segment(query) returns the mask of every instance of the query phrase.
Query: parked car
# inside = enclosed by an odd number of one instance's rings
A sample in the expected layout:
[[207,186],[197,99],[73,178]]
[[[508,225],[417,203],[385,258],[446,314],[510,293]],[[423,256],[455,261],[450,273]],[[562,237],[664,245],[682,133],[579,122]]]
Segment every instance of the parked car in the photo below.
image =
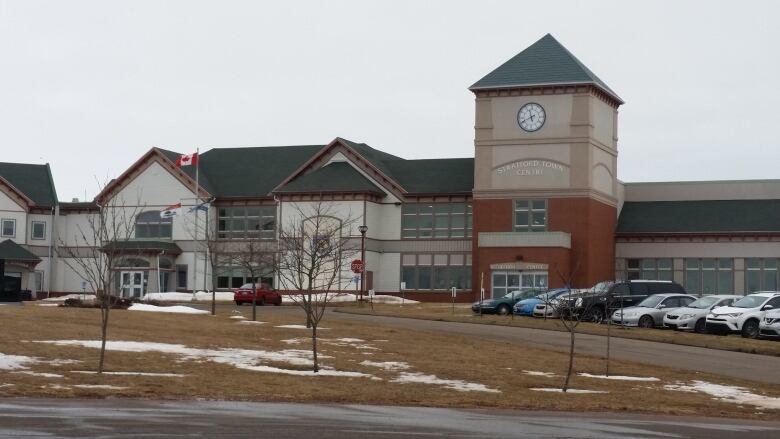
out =
[[760,322],[768,310],[780,309],[780,292],[770,292],[759,292],[745,296],[735,302],[730,306],[713,309],[706,319],[706,329],[709,334],[727,334],[739,331],[744,338],[758,338]]
[[776,309],[771,311],[767,311],[763,319],[760,323],[759,328],[759,336],[769,338],[780,338],[780,309]]
[[540,303],[536,304],[533,310],[533,317],[542,318],[558,318],[559,316],[560,305],[563,300],[575,300],[583,294],[587,293],[589,290],[570,289],[572,290],[565,290],[564,294],[562,294],[546,303]]
[[654,294],[645,299],[637,305],[616,310],[612,315],[612,322],[616,324],[628,326],[638,326],[644,328],[650,328],[663,325],[664,316],[670,311],[685,306],[697,300],[695,296],[678,294]]
[[[602,282],[593,287],[588,294],[584,294],[580,299],[569,307],[573,313],[578,315],[584,312],[588,314],[582,318],[588,321],[599,323],[612,314],[614,310],[637,305],[651,295],[664,294],[686,295],[686,291],[681,285],[671,281],[645,280],[631,280],[618,282]],[[662,317],[657,320],[657,324],[662,324]]]
[[[266,304],[280,305],[282,301],[281,295],[276,290],[272,289],[266,284],[255,284],[256,297],[255,302],[257,305],[262,306]],[[252,283],[243,284],[240,288],[234,290],[234,300],[237,305],[248,304],[252,304]]]
[[539,304],[546,304],[571,290],[564,288],[560,288],[558,289],[552,289],[533,297],[517,302],[513,308],[514,315],[529,316],[533,316],[535,307]]
[[685,306],[669,312],[664,316],[663,323],[665,327],[678,330],[691,330],[700,333],[706,332],[706,317],[712,309],[724,306],[729,306],[736,300],[740,299],[743,296],[733,295],[707,295]]
[[524,289],[512,291],[501,297],[495,298],[473,303],[471,308],[474,313],[480,313],[480,306],[482,314],[491,314],[508,315],[511,311],[513,307],[518,301],[538,295],[542,290],[528,288],[530,289]]

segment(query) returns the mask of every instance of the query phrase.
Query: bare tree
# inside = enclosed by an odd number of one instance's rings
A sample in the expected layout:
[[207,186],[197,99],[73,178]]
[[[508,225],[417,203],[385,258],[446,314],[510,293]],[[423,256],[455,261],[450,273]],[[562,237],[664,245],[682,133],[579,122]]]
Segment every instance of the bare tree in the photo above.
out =
[[281,225],[279,229],[278,250],[276,254],[276,271],[280,281],[280,287],[294,292],[289,296],[306,313],[307,323],[311,330],[313,362],[313,372],[319,372],[317,344],[317,329],[331,300],[338,294],[335,290],[341,290],[351,277],[349,266],[345,266],[360,250],[350,238],[356,222],[353,218],[340,216],[332,204],[321,202],[313,202],[309,204],[300,204],[294,207],[296,211],[289,221]]
[[[570,379],[573,372],[575,349],[575,340],[577,328],[582,321],[591,318],[591,311],[594,302],[589,291],[583,292],[575,292],[573,291],[560,297],[555,300],[549,302],[559,317],[562,323],[570,335],[570,341],[569,360],[566,374],[562,389],[563,393],[568,390]],[[574,275],[579,269],[581,258],[578,257],[574,266],[568,273],[564,273],[556,266],[557,273],[568,289],[571,287]]]
[[[218,278],[222,271],[222,263],[224,259],[221,255],[226,253],[226,241],[219,238],[216,221],[210,221],[210,217],[214,199],[213,198],[205,202],[196,205],[190,208],[184,216],[185,222],[185,228],[194,241],[197,242],[198,251],[204,254],[204,258],[208,266],[204,266],[204,270],[209,272],[204,272],[204,291],[209,292],[205,284],[205,280],[210,274],[211,286],[211,314],[216,315],[216,293]],[[198,223],[197,228],[192,218],[200,211],[205,211],[205,220]],[[192,290],[197,292],[197,285],[195,285]],[[197,273],[197,260],[194,271]]]
[[223,255],[230,261],[231,266],[240,267],[249,277],[252,287],[252,321],[256,321],[257,297],[257,284],[261,275],[271,272],[274,267],[274,251],[267,244],[260,241],[259,236],[253,236],[260,232],[254,234],[250,232],[250,236],[245,240],[235,244],[235,248]]
[[[85,225],[76,224],[76,231],[72,242],[64,242],[60,236],[59,243],[60,255],[67,266],[81,277],[93,291],[101,312],[101,344],[98,367],[98,373],[104,372],[105,349],[107,338],[110,310],[118,301],[121,294],[118,276],[116,269],[119,258],[128,256],[127,242],[134,236],[135,218],[141,209],[140,194],[135,205],[129,205],[119,196],[95,200],[97,207],[96,212],[88,214]],[[107,186],[99,184],[100,194]]]

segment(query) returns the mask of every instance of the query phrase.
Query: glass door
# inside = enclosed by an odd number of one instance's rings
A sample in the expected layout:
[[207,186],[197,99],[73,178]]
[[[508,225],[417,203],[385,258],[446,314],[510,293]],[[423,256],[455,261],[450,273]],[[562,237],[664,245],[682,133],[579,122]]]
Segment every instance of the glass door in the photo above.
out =
[[123,298],[143,297],[144,291],[144,271],[123,271],[120,278],[121,282],[121,294]]

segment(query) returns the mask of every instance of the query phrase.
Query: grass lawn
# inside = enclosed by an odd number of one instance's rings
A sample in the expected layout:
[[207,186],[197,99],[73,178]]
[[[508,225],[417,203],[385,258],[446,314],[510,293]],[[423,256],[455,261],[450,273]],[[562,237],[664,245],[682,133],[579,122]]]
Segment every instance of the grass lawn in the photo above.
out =
[[[107,352],[107,371],[181,374],[176,376],[93,375],[75,371],[94,371],[99,350],[89,347],[40,343],[34,341],[99,340],[99,310],[28,306],[0,307],[3,331],[0,343],[0,365],[9,363],[10,355],[34,357],[39,361],[16,369],[0,368],[0,397],[122,397],[168,399],[215,399],[302,402],[348,403],[585,411],[622,411],[780,420],[780,409],[762,409],[753,405],[722,401],[706,393],[673,391],[664,387],[670,385],[688,385],[697,381],[745,387],[751,393],[780,398],[780,386],[754,383],[694,372],[664,369],[627,362],[613,361],[612,374],[660,378],[655,382],[616,381],[577,376],[572,379],[572,388],[607,392],[591,394],[558,394],[530,389],[561,386],[567,362],[566,354],[537,349],[522,349],[512,345],[468,336],[421,332],[370,323],[333,320],[322,322],[321,341],[322,363],[333,371],[359,372],[366,376],[297,376],[277,372],[306,369],[309,348],[308,330],[274,326],[303,324],[303,317],[266,310],[260,314],[265,324],[239,323],[227,309],[217,316],[169,314],[114,310],[111,314],[109,340],[176,344],[188,354],[111,351]],[[603,359],[578,357],[575,362],[576,371],[603,374]],[[393,382],[401,377],[413,381],[431,381],[434,374],[439,383]],[[479,384],[494,392],[457,390],[453,388],[479,388]],[[263,351],[264,360],[247,360],[258,350]],[[294,364],[284,360],[291,352],[297,359]],[[248,317],[250,308],[238,309]],[[210,355],[193,354],[196,348]],[[533,375],[523,371],[554,375],[548,376]]]
[[[375,304],[373,312],[369,306],[341,305],[338,311],[357,313],[445,321],[495,325],[513,326],[527,328],[567,331],[558,319],[543,319],[524,316],[474,315],[470,309],[462,305],[456,305],[454,314],[450,305],[436,304],[416,304],[401,306]],[[739,336],[722,336],[656,329],[629,328],[613,326],[611,332],[612,336],[675,344],[757,354],[776,356],[780,356],[780,342],[772,340],[760,340],[746,339]],[[598,335],[607,335],[607,324],[582,323],[578,328],[578,333]]]

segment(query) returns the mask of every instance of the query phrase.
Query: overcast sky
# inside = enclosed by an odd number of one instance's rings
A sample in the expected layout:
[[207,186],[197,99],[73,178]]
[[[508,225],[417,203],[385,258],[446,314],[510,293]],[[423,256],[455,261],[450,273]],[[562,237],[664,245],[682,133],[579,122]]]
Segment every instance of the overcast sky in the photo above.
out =
[[553,1],[280,1],[272,2],[56,1],[0,1],[0,161],[51,164],[60,200],[95,195],[95,178],[116,177],[153,145],[187,153],[217,147],[325,144],[338,135],[407,158],[473,157],[473,96],[466,88],[549,31],[625,100],[619,119],[619,177],[625,181],[780,178],[780,23],[780,2],[738,1],[719,2]]

